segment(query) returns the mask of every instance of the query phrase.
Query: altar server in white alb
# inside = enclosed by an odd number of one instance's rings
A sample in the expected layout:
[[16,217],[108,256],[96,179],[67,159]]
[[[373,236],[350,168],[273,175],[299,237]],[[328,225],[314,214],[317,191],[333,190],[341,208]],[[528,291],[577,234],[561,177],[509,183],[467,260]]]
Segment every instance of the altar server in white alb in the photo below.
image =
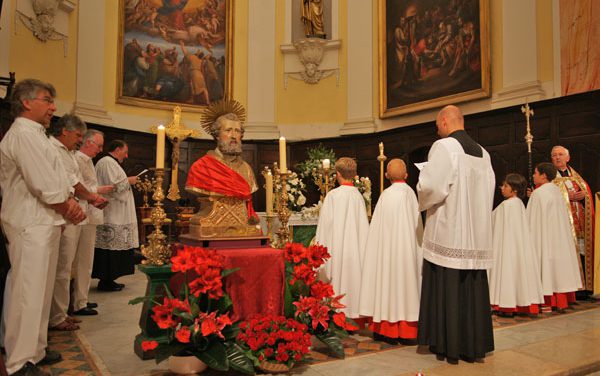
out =
[[422,254],[421,246],[423,229],[416,196],[414,192],[405,182],[407,175],[405,162],[400,159],[393,159],[388,162],[386,176],[392,184],[380,196],[370,225],[363,270],[360,298],[360,314],[372,318],[373,323],[368,326],[374,333],[374,339],[391,343],[416,344],[421,282]]
[[556,168],[550,163],[541,163],[536,166],[533,177],[534,182],[537,188],[532,193],[527,206],[527,214],[532,235],[532,239],[537,258],[541,268],[541,280],[544,298],[543,311],[549,311],[553,308],[560,310],[567,308],[569,304],[575,302],[575,291],[583,287],[577,251],[575,246],[576,242],[569,219],[569,208],[561,193],[560,189],[552,182],[556,175]]
[[369,226],[365,204],[362,196],[353,184],[353,180],[357,173],[357,166],[355,161],[350,158],[344,157],[337,160],[335,167],[339,186],[328,193],[320,211],[316,234],[316,241],[327,247],[331,255],[320,274],[322,278],[331,283],[336,294],[346,294],[341,302],[347,306],[341,310],[349,317],[355,319],[359,317],[359,299],[361,283],[362,268]]
[[544,302],[542,291],[539,263],[535,255],[525,208],[521,199],[525,195],[527,187],[527,181],[522,175],[513,173],[506,176],[501,187],[501,193],[505,199],[493,212],[493,244],[494,260],[492,268],[489,270],[490,302],[494,310],[509,315],[516,313],[523,313],[534,315],[539,313],[539,305]]
[[438,134],[442,139],[433,143],[428,156],[428,162],[421,171],[417,188],[420,210],[427,210],[423,244],[423,270],[418,332],[418,344],[429,346],[430,351],[437,354],[438,359],[446,358],[449,363],[456,364],[459,358],[469,362],[483,359],[487,353],[494,349],[487,271],[492,266],[492,212],[495,178],[488,153],[465,132],[463,115],[456,106],[446,106],[437,114],[436,123]]
[[62,164],[55,148],[45,134],[56,108],[54,101],[56,91],[52,85],[32,78],[17,82],[13,90],[11,101],[11,109],[16,118],[0,143],[0,182],[3,198],[0,216],[3,230],[8,242],[8,253],[11,265],[6,283],[2,319],[3,345],[6,351],[6,368],[9,375],[51,375],[37,366],[61,360],[60,354],[47,350],[48,322],[58,256],[61,228],[66,222],[78,223],[85,219],[85,215],[79,205],[70,195],[70,187]]

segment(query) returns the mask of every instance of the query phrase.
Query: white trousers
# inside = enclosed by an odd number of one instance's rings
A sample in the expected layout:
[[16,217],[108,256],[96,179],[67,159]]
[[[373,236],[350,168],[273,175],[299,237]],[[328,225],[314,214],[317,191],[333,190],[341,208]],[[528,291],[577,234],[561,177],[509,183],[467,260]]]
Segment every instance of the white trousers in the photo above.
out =
[[8,252],[11,265],[6,282],[2,323],[6,353],[6,367],[9,375],[16,372],[28,362],[36,363],[43,359],[47,345],[48,322],[56,269],[61,230],[61,226],[45,225],[36,225],[25,228],[15,228],[3,222],[3,226],[8,242]]
[[49,320],[49,327],[53,327],[59,325],[66,319],[70,298],[70,290],[71,270],[77,249],[82,226],[67,224],[61,235],[60,240],[59,252],[55,280],[53,285],[54,287]]
[[88,294],[91,281],[91,276],[93,265],[94,249],[96,233],[96,225],[81,225],[81,231],[75,257],[72,268],[74,275],[73,308],[76,311],[86,307],[88,302]]

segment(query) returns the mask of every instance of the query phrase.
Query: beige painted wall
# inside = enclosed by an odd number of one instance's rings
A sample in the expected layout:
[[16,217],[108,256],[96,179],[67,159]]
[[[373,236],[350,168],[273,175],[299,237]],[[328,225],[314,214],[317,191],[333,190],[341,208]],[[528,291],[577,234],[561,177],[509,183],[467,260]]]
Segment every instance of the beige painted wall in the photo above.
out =
[[[314,86],[289,78],[287,88],[284,86],[284,58],[279,46],[283,43],[285,11],[284,1],[275,1],[275,69],[273,73],[275,85],[275,100],[274,107],[276,124],[308,126],[310,138],[333,135],[347,119],[348,69],[346,41],[348,26],[348,8],[353,2],[367,0],[340,0],[338,14],[340,47],[339,51],[340,85],[336,85],[336,76],[329,76]],[[68,55],[64,58],[62,42],[54,41],[42,44],[18,21],[16,33],[14,27],[16,0],[10,0],[11,12],[3,17],[11,17],[9,46],[0,46],[0,53],[9,53],[9,70],[17,72],[17,78],[34,77],[54,83],[59,93],[59,113],[68,111],[77,98],[76,87],[78,9],[70,14],[69,29]],[[117,41],[118,35],[118,0],[102,0],[105,2],[103,88],[104,107],[112,119],[107,125],[148,132],[151,125],[170,120],[170,111],[116,104]],[[244,104],[248,102],[248,75],[253,73],[248,71],[248,8],[252,2],[236,0],[234,19],[234,76],[233,96]],[[538,79],[542,84],[552,81],[555,73],[553,58],[553,16],[552,1],[536,0],[537,62]],[[379,73],[378,68],[378,0],[373,0],[372,50],[364,51],[373,55],[372,86],[372,111],[378,131],[433,120],[436,109],[384,120],[378,120]],[[505,0],[490,0],[490,20],[492,79],[492,93],[503,91],[503,49],[502,42],[503,26],[502,13]],[[467,113],[489,110],[492,106],[491,99],[483,99],[465,104]],[[190,126],[197,125],[198,113],[183,113],[183,121]],[[91,50],[99,46],[88,46]],[[0,72],[4,76],[8,72]]]

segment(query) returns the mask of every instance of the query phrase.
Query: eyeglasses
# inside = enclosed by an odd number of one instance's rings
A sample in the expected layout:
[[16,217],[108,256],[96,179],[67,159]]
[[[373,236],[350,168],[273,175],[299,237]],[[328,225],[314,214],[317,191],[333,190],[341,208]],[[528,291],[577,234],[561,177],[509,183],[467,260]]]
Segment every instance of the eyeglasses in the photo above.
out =
[[103,148],[103,144],[100,144],[91,139],[88,140],[88,141],[93,144],[97,146],[98,148],[102,150]]
[[54,99],[50,97],[44,97],[42,98],[34,98],[31,100],[40,100],[46,102],[48,104],[54,104]]

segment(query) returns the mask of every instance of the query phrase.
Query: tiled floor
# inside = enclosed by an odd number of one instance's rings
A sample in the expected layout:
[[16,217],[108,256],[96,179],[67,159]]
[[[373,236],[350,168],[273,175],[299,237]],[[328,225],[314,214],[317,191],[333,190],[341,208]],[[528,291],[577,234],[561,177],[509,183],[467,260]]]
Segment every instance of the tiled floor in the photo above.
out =
[[[435,356],[415,346],[396,348],[349,357],[345,360],[332,360],[293,369],[293,374],[310,376],[399,375],[415,375],[418,371],[425,375],[535,375],[586,374],[600,370],[600,308],[596,308],[505,327],[497,324],[494,332],[496,351],[485,358],[485,363],[472,364],[461,362],[457,365],[450,365],[436,360]],[[118,280],[127,286],[122,292],[100,293],[92,287],[91,300],[99,303],[100,316],[84,317],[76,336],[87,346],[101,374],[117,376],[168,375],[166,362],[157,365],[153,360],[142,361],[133,352],[133,339],[139,332],[138,322],[141,305],[131,306],[127,304],[130,299],[144,294],[146,283],[145,276],[138,273]],[[357,336],[358,341],[370,339]]]

